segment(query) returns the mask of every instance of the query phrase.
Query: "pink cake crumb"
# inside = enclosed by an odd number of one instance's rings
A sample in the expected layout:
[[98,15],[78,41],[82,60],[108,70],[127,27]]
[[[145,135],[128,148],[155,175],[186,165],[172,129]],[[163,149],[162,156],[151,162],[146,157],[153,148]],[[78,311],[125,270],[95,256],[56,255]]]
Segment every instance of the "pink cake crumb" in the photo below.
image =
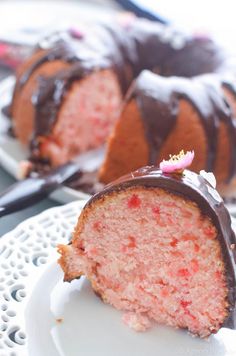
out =
[[192,334],[206,337],[219,329],[227,315],[227,283],[224,264],[221,253],[221,248],[216,227],[208,216],[204,215],[196,204],[181,196],[175,195],[161,188],[147,188],[134,186],[108,195],[88,206],[89,212],[84,218],[86,222],[82,229],[78,231],[78,239],[73,243],[77,248],[69,247],[75,253],[71,255],[69,268],[71,276],[84,274],[90,280],[105,302],[124,312],[122,319],[125,324],[136,331],[143,332],[152,327],[154,323],[163,324],[178,328],[187,328]]
[[151,328],[152,324],[149,318],[148,317],[143,315],[144,314],[139,314],[132,312],[127,312],[123,314],[122,321],[128,326],[138,332],[145,331],[150,328]]

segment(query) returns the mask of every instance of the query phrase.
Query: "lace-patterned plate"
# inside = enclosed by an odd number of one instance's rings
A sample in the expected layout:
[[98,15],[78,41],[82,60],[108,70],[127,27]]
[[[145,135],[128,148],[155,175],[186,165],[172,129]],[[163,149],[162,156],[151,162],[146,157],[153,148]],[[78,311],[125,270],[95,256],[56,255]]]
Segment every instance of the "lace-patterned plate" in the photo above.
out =
[[86,201],[77,201],[64,206],[50,209],[41,214],[27,220],[20,224],[17,228],[0,239],[0,340],[0,355],[19,356],[27,355],[27,338],[25,332],[25,319],[24,315],[26,306],[30,298],[32,291],[36,285],[38,280],[52,260],[57,261],[56,245],[61,242],[66,243],[69,239],[77,218]]
[[75,223],[85,201],[77,201],[64,206],[51,209],[20,224],[17,228],[0,239],[0,356],[121,356],[157,356],[236,356],[236,331],[222,329],[215,335],[210,337],[207,341],[192,337],[182,330],[177,330],[159,325],[146,333],[136,333],[122,324],[120,312],[105,304],[93,293],[89,283],[86,279],[82,278],[71,283],[62,283],[63,275],[56,262],[57,258],[56,245],[62,242],[66,243],[69,239]]

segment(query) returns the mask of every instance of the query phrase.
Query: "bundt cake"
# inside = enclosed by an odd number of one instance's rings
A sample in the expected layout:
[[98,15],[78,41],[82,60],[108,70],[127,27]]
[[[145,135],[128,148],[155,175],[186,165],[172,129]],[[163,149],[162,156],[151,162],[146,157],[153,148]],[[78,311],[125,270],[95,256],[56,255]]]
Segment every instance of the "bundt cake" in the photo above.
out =
[[[69,160],[79,153],[103,144],[111,131],[120,112],[124,96],[132,81],[145,69],[153,71],[164,77],[174,76],[183,77],[193,77],[200,74],[214,72],[220,72],[225,70],[225,59],[223,53],[213,41],[205,37],[185,35],[172,27],[138,19],[133,19],[125,23],[103,24],[71,29],[48,37],[41,42],[32,56],[18,70],[10,112],[14,131],[19,140],[31,148],[31,160],[44,162],[52,166],[56,166]],[[121,167],[123,163],[119,161],[116,173],[112,167],[110,175],[106,172],[107,168],[103,168],[101,175],[103,181],[108,181],[128,170],[138,166],[142,163],[150,163],[147,159],[147,145],[131,135],[130,140],[141,145],[131,158],[132,166]],[[212,162],[212,157],[206,158],[206,153],[211,154],[216,147],[215,140],[211,140],[210,150],[206,150],[205,136],[199,136],[199,146],[195,148],[199,162]],[[126,108],[123,115],[129,114],[141,116],[132,100],[127,112]],[[232,159],[228,156],[223,158],[222,174],[225,178],[228,173],[228,161]],[[192,121],[188,114],[194,110],[184,101],[182,111],[187,110],[186,120]],[[204,130],[196,123],[198,136]],[[161,116],[165,119],[163,113],[170,109],[162,107]],[[163,83],[163,89],[168,86],[164,79],[158,83]],[[230,143],[226,143],[225,153],[229,151]],[[140,151],[140,160],[135,158]],[[116,163],[115,154],[111,154]],[[126,155],[128,160],[131,152]],[[188,83],[182,80],[178,83]],[[170,120],[173,127],[174,120]],[[128,143],[126,135],[124,141]],[[109,154],[112,149],[110,143]],[[187,92],[185,87],[182,92]],[[110,166],[107,161],[105,166]],[[191,91],[191,85],[187,85]],[[200,143],[204,143],[202,149]],[[156,96],[160,93],[158,89]],[[227,130],[224,126],[223,131]]]
[[204,169],[215,173],[218,182],[229,182],[236,172],[236,80],[222,75],[209,74],[201,75],[190,78],[173,77],[165,78],[148,71],[143,71],[129,90],[122,113],[109,139],[105,162],[100,171],[100,181],[107,183],[127,173],[146,165],[155,165],[174,152],[178,152],[182,149],[187,150],[194,149],[196,158],[191,169],[197,172]]
[[204,337],[217,332],[221,326],[236,328],[235,304],[236,300],[236,249],[236,239],[231,227],[230,216],[216,190],[206,179],[206,171],[199,175],[188,170],[165,173],[156,167],[145,167],[123,177],[112,183],[89,200],[81,213],[70,244],[59,246],[60,257],[59,262],[64,272],[64,281],[70,281],[83,275],[89,279],[95,292],[107,303],[124,312],[123,321],[138,331],[145,330],[155,322],[179,328],[187,328],[191,333]]

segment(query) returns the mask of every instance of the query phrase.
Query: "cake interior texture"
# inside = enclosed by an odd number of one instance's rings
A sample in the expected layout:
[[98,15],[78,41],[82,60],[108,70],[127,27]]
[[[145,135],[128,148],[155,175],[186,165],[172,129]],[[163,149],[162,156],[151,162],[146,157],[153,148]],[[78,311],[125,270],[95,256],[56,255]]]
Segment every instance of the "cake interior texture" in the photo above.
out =
[[67,274],[64,279],[70,279],[83,274],[90,280],[94,289],[104,301],[123,311],[123,321],[139,332],[148,328],[155,322],[175,327],[186,328],[192,333],[204,337],[217,331],[223,323],[228,313],[227,286],[225,266],[222,255],[220,243],[217,237],[217,229],[209,217],[204,215],[196,203],[178,194],[167,192],[163,188],[134,186],[115,192],[97,198],[81,216],[81,222],[75,232],[77,237],[73,244],[73,248],[69,245],[61,248],[65,249],[62,264],[67,263]]
[[90,149],[96,148],[102,145],[105,141],[118,116],[121,100],[121,93],[116,76],[110,70],[99,70],[92,73],[80,82],[76,81],[72,84],[70,91],[67,92],[55,125],[48,135],[39,137],[41,148],[41,157],[48,159],[53,167],[67,162],[73,157]]

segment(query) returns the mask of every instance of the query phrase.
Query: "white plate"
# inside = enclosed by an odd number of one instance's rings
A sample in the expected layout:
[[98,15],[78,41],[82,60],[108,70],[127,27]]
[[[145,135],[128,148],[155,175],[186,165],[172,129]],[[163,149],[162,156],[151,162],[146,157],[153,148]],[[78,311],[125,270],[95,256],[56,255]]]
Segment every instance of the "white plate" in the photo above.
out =
[[121,313],[110,306],[105,304],[94,294],[88,281],[84,277],[69,284],[62,282],[63,275],[57,263],[56,245],[62,242],[67,243],[76,220],[85,202],[81,201],[71,203],[65,206],[51,209],[22,223],[14,230],[3,237],[0,241],[0,324],[1,331],[0,338],[0,356],[134,356],[236,356],[236,331],[222,329],[215,335],[210,337],[208,341],[192,337],[186,331],[174,329],[162,326],[157,326],[151,330],[143,333],[137,333],[123,324],[121,320]]
[[[10,174],[18,180],[19,166],[20,161],[28,158],[29,152],[14,138],[9,137],[6,133],[9,126],[9,119],[4,116],[2,112],[2,107],[10,103],[14,81],[14,77],[9,77],[0,83],[0,165]],[[80,191],[75,190],[68,187],[63,187],[58,189],[49,196],[56,201],[63,203],[68,203],[75,200],[82,199],[88,199],[89,195],[84,193]]]

